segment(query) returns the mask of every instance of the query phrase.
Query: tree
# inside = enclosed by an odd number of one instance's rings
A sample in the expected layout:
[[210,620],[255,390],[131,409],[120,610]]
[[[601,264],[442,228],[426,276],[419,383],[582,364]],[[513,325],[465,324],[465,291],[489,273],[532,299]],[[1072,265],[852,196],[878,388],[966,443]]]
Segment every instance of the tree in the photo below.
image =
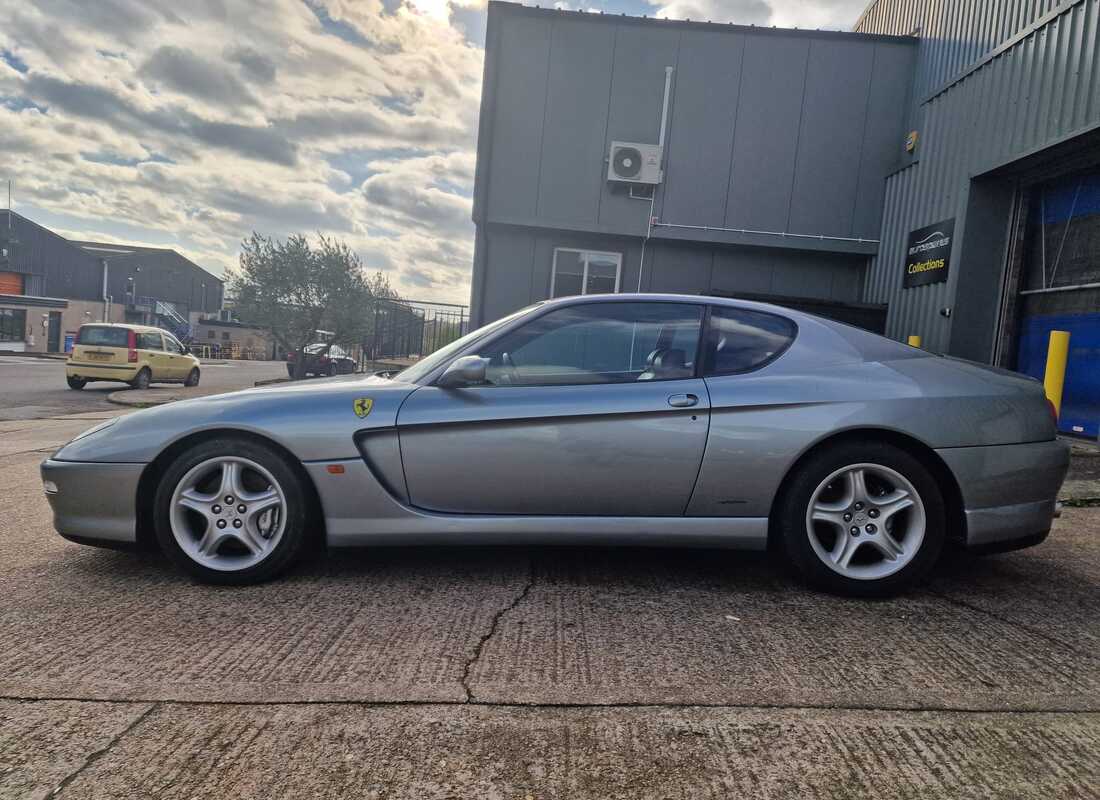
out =
[[303,349],[323,336],[326,345],[321,356],[334,344],[350,347],[360,342],[369,331],[372,320],[365,312],[375,297],[397,297],[386,277],[380,272],[368,278],[357,255],[343,243],[320,235],[313,247],[303,235],[293,235],[282,242],[254,233],[242,245],[239,270],[230,275],[230,291],[234,294],[236,314],[244,321],[269,328],[273,337],[285,350],[296,354],[295,378],[301,378],[304,366]]

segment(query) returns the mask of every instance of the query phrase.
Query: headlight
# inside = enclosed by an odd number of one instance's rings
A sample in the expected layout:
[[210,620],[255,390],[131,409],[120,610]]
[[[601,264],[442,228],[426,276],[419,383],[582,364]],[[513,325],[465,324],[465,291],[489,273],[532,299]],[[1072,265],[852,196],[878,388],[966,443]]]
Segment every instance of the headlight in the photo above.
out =
[[75,437],[70,441],[76,441],[82,439],[99,432],[117,423],[120,417],[115,417],[104,421],[86,430]]

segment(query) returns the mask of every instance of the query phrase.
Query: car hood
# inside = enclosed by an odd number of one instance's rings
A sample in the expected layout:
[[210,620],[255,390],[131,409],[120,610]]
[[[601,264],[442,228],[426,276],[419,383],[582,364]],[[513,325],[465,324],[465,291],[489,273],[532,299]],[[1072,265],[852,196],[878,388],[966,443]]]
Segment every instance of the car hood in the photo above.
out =
[[284,383],[165,404],[121,417],[119,422],[93,434],[70,442],[53,456],[58,460],[124,463],[148,463],[168,447],[191,435],[229,435],[236,431],[273,440],[302,461],[358,458],[354,437],[361,430],[394,426],[399,406],[417,385],[373,376]]

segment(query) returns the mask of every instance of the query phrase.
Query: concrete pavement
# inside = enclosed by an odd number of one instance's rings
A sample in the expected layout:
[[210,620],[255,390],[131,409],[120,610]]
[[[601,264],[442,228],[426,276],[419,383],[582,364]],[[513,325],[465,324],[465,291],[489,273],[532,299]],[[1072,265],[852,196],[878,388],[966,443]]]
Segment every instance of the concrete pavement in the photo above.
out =
[[148,797],[777,797],[1096,797],[1100,788],[1100,508],[1069,508],[1046,544],[1028,551],[980,559],[959,556],[939,567],[928,584],[905,598],[879,602],[843,600],[807,592],[763,556],[714,551],[550,548],[439,548],[338,551],[317,557],[283,581],[245,590],[198,586],[170,569],[160,557],[80,548],[53,535],[35,469],[43,454],[94,419],[28,422],[19,445],[7,448],[0,497],[0,797]]

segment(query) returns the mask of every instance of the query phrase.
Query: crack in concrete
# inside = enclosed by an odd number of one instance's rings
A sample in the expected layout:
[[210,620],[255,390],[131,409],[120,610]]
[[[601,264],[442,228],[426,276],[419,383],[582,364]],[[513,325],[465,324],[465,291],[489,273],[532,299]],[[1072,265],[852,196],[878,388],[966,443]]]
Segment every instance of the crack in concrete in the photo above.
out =
[[102,748],[88,753],[83,762],[78,768],[61,780],[51,793],[50,797],[57,797],[88,768],[105,755],[161,705],[159,702],[154,702],[122,730],[113,736]]
[[1068,650],[1076,655],[1090,659],[1095,659],[1095,654],[1089,651],[1081,650],[1073,644],[1018,620],[1014,620],[997,612],[967,601],[958,599],[935,591],[929,591],[930,594],[953,605],[977,612],[1010,626],[1029,633]]
[[310,699],[249,701],[235,700],[187,700],[111,699],[63,696],[0,695],[0,701],[13,701],[27,703],[74,702],[109,705],[140,705],[194,707],[224,707],[345,706],[369,708],[419,707],[436,708],[463,706],[533,710],[566,709],[640,709],[644,710],[707,709],[723,710],[876,712],[925,714],[932,713],[968,715],[989,714],[1030,716],[1038,715],[1091,716],[1100,715],[1100,705],[1079,707],[1052,706],[1048,708],[1014,708],[995,703],[984,705],[963,706],[946,704],[928,704],[922,705],[878,703],[855,704],[829,703],[811,704],[689,701],[681,702],[628,701],[593,702],[497,701],[471,699],[467,701],[437,700],[359,700],[349,699],[327,700]]
[[496,612],[493,617],[488,631],[481,636],[470,659],[466,662],[460,682],[465,694],[464,704],[480,704],[480,700],[476,702],[469,684],[470,675],[474,667],[480,659],[487,643],[497,632],[500,622],[504,615],[518,606],[528,595],[536,581],[534,559],[529,556],[529,571],[526,583],[522,589],[507,605]]

